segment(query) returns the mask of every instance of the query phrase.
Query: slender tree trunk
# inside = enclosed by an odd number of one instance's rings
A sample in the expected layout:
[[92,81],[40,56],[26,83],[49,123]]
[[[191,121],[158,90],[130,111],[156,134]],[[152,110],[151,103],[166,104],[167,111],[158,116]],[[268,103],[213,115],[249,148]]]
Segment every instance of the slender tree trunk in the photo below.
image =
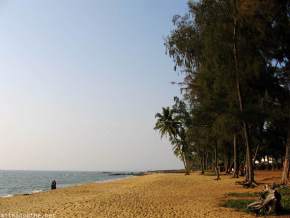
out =
[[254,178],[254,174],[252,158],[252,154],[250,145],[248,139],[249,139],[248,132],[248,128],[246,122],[242,122],[244,123],[244,131],[245,137],[246,149],[247,163],[248,179],[247,183],[250,185],[253,183],[255,183]]
[[205,170],[208,170],[208,152],[206,152],[205,155]]
[[228,163],[229,159],[228,161],[227,147],[226,142],[223,147],[224,148],[223,152],[224,160],[224,169],[226,175],[228,171]]
[[201,174],[204,174],[204,155],[202,155],[201,162]]
[[254,163],[255,163],[257,155],[259,149],[259,145],[258,144],[254,155],[253,162]]
[[232,168],[231,164],[231,160],[232,156],[231,158],[231,152],[229,150],[229,146],[225,147],[227,148],[227,167],[226,174],[230,174],[231,170],[231,166]]
[[245,160],[245,166],[244,167],[245,171],[244,169],[245,173],[245,182],[248,183],[249,183],[250,179],[249,167],[248,166],[249,162],[248,164],[248,158],[247,151],[246,149]]
[[191,169],[191,161],[189,160],[185,157],[186,167],[186,175],[190,175]]
[[[240,111],[242,113],[244,110],[243,106],[243,102],[240,85],[239,70],[238,45],[237,47],[238,37],[238,17],[238,8],[237,1],[239,0],[232,0],[234,1],[234,5],[235,15],[233,19],[234,21],[234,29],[233,36],[234,42],[233,51],[235,66],[236,84],[237,94]],[[243,133],[245,141],[246,153],[246,169],[248,177],[247,177],[246,181],[249,186],[253,183],[255,183],[254,178],[254,174],[252,160],[252,156],[251,149],[249,141],[248,124],[244,121],[242,121],[242,125]]]
[[188,168],[188,166],[186,158],[184,153],[182,153],[182,161],[184,165],[185,173],[185,175],[189,175]]
[[235,133],[234,135],[233,148],[234,152],[233,150],[234,160],[234,169],[233,176],[234,178],[238,178],[239,176],[238,162],[237,157],[237,137]]
[[216,180],[220,180],[220,175],[218,163],[218,154],[217,156],[218,151],[217,146],[218,146],[216,141],[215,148],[215,168],[216,176],[217,176]]
[[285,157],[283,165],[283,169],[282,174],[281,184],[286,185],[287,185],[289,177],[289,169],[290,153],[290,131],[289,129],[288,134],[286,146]]
[[206,153],[204,150],[203,155],[203,168],[205,172],[206,170]]
[[240,176],[243,177],[245,176],[245,170],[246,166],[245,168],[246,159],[246,157],[243,162],[243,164],[240,164],[239,169],[240,167],[239,172],[240,170]]

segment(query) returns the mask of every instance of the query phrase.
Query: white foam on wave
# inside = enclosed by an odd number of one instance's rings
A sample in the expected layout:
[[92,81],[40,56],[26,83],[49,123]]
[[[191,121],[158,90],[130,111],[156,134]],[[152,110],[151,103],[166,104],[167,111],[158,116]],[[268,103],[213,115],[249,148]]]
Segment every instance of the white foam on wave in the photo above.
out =
[[43,192],[43,190],[34,190],[33,189],[32,194],[37,193]]
[[9,198],[14,196],[12,194],[8,194],[8,195],[1,196],[1,198]]

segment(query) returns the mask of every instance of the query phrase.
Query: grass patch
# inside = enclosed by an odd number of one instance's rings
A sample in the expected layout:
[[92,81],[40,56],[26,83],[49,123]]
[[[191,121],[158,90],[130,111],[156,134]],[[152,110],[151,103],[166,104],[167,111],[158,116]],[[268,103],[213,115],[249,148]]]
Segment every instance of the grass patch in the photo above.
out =
[[[231,199],[225,200],[222,204],[223,207],[232,208],[237,210],[240,211],[249,213],[251,211],[247,209],[247,205],[257,200],[260,195],[260,193],[258,192],[246,192],[242,193],[230,192],[232,193],[227,193],[227,196],[232,197],[241,198],[250,197],[248,198],[256,197],[256,199]],[[281,187],[283,188],[279,188],[278,190],[282,197],[281,202],[283,209],[281,216],[282,215],[289,215],[290,213],[290,188],[288,187]]]
[[207,176],[216,176],[215,172],[213,171],[205,171],[204,175]]
[[252,201],[253,203],[253,200],[241,199],[231,199],[224,201],[222,204],[223,207],[232,208],[240,211],[247,212],[251,212],[247,209],[247,205],[251,203]]
[[290,195],[290,188],[288,187],[283,187],[279,189],[279,193],[282,195]]
[[285,211],[290,211],[290,188],[288,187],[284,187],[279,189],[279,193],[281,194],[282,198],[281,200],[282,206],[283,207]]
[[247,192],[239,193],[235,192],[231,192],[226,194],[228,195],[226,196],[237,197],[258,197],[259,195],[259,193],[257,192]]

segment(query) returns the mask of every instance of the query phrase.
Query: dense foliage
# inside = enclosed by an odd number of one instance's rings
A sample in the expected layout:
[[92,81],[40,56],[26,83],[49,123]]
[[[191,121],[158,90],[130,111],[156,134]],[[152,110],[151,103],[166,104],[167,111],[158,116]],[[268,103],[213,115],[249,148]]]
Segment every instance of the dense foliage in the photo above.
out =
[[180,83],[182,92],[182,100],[175,98],[175,104],[171,107],[163,108],[163,112],[156,115],[158,119],[155,128],[159,130],[162,136],[167,134],[174,147],[174,153],[183,160],[187,173],[193,167],[200,167],[202,172],[208,168],[214,169],[218,176],[220,168],[229,174],[232,168],[235,178],[244,173],[247,186],[254,184],[254,168],[263,162],[267,162],[277,166],[285,159],[284,166],[283,183],[287,182],[288,177],[290,153],[290,66],[289,62],[290,30],[290,4],[288,0],[267,0],[263,1],[255,0],[201,0],[188,3],[189,12],[183,16],[176,15],[173,19],[174,28],[165,41],[167,53],[174,62],[174,69],[181,72],[185,79]]

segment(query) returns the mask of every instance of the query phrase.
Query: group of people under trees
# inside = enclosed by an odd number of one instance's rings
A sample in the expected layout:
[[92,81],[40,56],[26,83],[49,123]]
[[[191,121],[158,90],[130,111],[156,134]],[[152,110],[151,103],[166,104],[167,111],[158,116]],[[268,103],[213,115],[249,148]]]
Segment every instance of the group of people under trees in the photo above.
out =
[[290,0],[201,0],[188,2],[188,12],[183,16],[176,15],[173,19],[174,28],[166,39],[165,44],[167,53],[174,62],[174,69],[184,76],[182,82],[174,82],[180,86],[182,95],[180,98],[174,96],[174,104],[170,107],[164,107],[161,112],[156,114],[157,119],[155,129],[159,131],[162,136],[167,136],[173,146],[174,154],[182,160],[187,174],[195,167],[199,166],[203,172],[207,164],[212,167],[219,176],[221,164],[236,177],[240,175],[239,171],[244,168],[245,185],[250,186],[255,185],[254,168],[259,168],[263,158],[267,157],[272,159],[271,166],[279,167],[283,165],[281,184],[287,184],[289,176],[290,146],[290,51]]

